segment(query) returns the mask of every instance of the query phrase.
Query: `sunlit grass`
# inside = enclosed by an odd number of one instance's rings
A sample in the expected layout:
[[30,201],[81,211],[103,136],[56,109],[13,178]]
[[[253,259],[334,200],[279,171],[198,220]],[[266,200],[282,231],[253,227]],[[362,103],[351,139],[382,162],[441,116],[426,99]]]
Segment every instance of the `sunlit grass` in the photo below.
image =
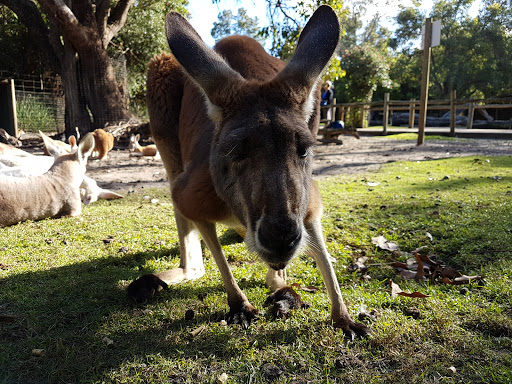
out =
[[[319,182],[325,206],[324,232],[345,300],[353,317],[363,308],[379,310],[381,317],[369,324],[373,331],[371,338],[350,343],[329,322],[329,300],[313,260],[302,254],[289,266],[289,281],[323,288],[317,293],[300,292],[310,308],[292,313],[288,319],[275,321],[263,313],[248,330],[220,323],[228,309],[220,275],[209,253],[205,251],[206,277],[172,287],[147,304],[133,304],[124,292],[128,284],[140,274],[176,267],[179,263],[179,245],[168,188],[129,194],[124,199],[85,206],[80,217],[24,223],[0,230],[0,315],[15,315],[14,322],[0,322],[0,383],[213,383],[225,372],[229,383],[367,383],[436,383],[441,382],[504,383],[512,381],[512,157],[469,157],[434,161],[391,163],[376,173],[328,178]],[[380,234],[397,243],[403,253],[424,246],[443,263],[468,274],[485,274],[486,285],[471,284],[461,294],[461,286],[420,283],[413,281],[402,282],[388,262],[406,257],[378,249],[370,239]],[[242,290],[260,310],[269,292],[264,283],[266,269],[231,232],[219,227],[223,247]],[[388,282],[390,278],[405,291],[420,291],[431,296],[425,299],[391,298]],[[364,282],[359,274],[348,272],[346,266],[362,255],[368,256],[370,281]],[[195,312],[194,320],[185,321],[184,313],[191,308]],[[32,349],[44,349],[44,356],[32,356]],[[416,320],[408,314],[413,307],[420,315]],[[190,332],[201,327],[202,331],[194,337]],[[160,200],[154,205],[144,195]]]

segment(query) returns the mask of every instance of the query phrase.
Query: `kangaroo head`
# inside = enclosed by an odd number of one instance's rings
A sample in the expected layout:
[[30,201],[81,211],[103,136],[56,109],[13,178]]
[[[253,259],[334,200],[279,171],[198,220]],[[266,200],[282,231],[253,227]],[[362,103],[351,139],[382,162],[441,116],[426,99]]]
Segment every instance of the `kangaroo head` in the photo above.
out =
[[[312,167],[312,148],[315,140],[308,124],[317,102],[314,95],[319,77],[330,59],[337,45],[340,31],[337,16],[329,6],[321,6],[314,14],[302,32],[295,54],[281,72],[268,76],[268,81],[258,81],[244,78],[229,66],[221,56],[207,47],[186,20],[177,13],[170,13],[166,19],[166,32],[171,51],[195,83],[204,93],[209,115],[215,124],[213,139],[211,144],[209,168],[217,194],[223,199],[237,218],[246,228],[246,242],[251,250],[255,252],[274,269],[283,269],[305,241],[304,220],[309,204]],[[262,58],[253,57],[265,65],[266,53],[261,49]]]

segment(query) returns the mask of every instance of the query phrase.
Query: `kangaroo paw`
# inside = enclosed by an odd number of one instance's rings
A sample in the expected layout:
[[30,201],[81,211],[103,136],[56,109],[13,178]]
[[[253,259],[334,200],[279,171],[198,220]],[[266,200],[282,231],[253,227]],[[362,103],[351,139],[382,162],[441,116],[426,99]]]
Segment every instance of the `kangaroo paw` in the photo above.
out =
[[247,329],[251,323],[251,321],[258,319],[258,313],[260,312],[249,303],[245,303],[241,307],[237,308],[232,307],[227,315],[227,320],[228,324],[239,324],[245,329]]

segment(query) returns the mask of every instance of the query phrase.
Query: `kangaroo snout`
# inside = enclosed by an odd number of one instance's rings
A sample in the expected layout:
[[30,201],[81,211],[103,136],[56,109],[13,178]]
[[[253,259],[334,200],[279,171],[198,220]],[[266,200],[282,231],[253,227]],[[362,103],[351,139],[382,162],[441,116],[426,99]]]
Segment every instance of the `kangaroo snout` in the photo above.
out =
[[257,235],[258,243],[264,251],[262,256],[269,265],[275,269],[280,269],[284,268],[296,253],[302,244],[303,236],[303,230],[302,226],[297,224],[297,222],[289,218],[275,217],[264,216],[259,223],[257,231]]

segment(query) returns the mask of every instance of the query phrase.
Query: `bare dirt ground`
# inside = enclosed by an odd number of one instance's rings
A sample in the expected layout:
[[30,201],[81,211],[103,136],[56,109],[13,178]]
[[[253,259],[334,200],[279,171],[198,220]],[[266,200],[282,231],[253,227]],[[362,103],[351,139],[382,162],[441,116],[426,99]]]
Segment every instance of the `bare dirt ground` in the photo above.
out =
[[[420,161],[451,157],[512,155],[512,140],[498,140],[472,139],[451,141],[447,140],[427,140],[423,146],[417,147],[415,141],[407,140],[392,140],[376,137],[363,137],[359,140],[352,137],[343,137],[343,145],[319,145],[315,147],[315,154],[313,170],[315,179],[341,174],[359,174],[378,170],[382,164],[395,161]],[[108,158],[101,161],[91,159],[88,164],[87,175],[96,180],[101,187],[119,191],[127,191],[136,189],[168,186],[166,173],[161,161],[150,158],[143,158],[131,157],[127,150],[119,149],[110,152]]]

